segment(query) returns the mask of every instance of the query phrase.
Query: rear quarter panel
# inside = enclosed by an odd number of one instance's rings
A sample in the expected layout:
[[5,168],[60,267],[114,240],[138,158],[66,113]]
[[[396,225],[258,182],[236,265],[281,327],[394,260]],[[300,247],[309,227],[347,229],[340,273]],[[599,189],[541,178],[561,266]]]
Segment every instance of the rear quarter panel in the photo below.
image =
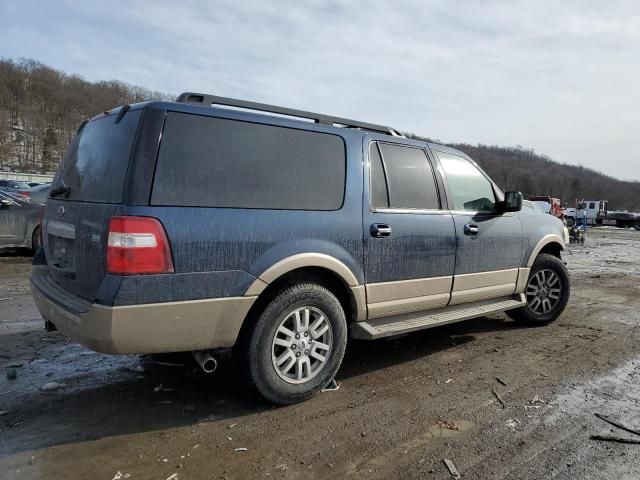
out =
[[171,246],[175,271],[179,274],[207,272],[229,272],[228,276],[218,278],[218,282],[233,282],[235,286],[228,285],[221,292],[229,294],[244,294],[248,277],[236,274],[243,271],[254,279],[278,261],[300,253],[322,253],[338,259],[352,271],[361,284],[364,280],[362,265],[363,254],[362,239],[362,196],[363,172],[361,134],[346,132],[344,136],[347,157],[345,194],[342,208],[335,211],[308,211],[191,207],[137,206],[120,207],[118,214],[151,216],[159,219],[165,227]]

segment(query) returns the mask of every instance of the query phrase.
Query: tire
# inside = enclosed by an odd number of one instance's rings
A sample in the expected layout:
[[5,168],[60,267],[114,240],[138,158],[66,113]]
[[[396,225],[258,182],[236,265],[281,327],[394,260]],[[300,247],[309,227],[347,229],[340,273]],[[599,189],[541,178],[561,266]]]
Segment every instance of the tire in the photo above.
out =
[[40,241],[40,226],[37,226],[32,233],[31,249],[34,254],[35,254],[40,247],[41,246]]
[[[542,253],[536,259],[531,270],[525,291],[527,302],[525,306],[506,312],[508,316],[520,323],[532,326],[546,325],[557,319],[563,312],[568,302],[570,295],[570,279],[566,267],[560,259],[550,254]],[[552,296],[558,288],[557,299]]]
[[[266,400],[277,405],[289,405],[306,400],[327,386],[334,378],[342,362],[347,342],[347,325],[344,310],[335,295],[325,287],[314,283],[300,283],[282,289],[264,308],[253,323],[243,334],[239,346],[240,367],[251,387]],[[323,363],[318,357],[326,358]]]

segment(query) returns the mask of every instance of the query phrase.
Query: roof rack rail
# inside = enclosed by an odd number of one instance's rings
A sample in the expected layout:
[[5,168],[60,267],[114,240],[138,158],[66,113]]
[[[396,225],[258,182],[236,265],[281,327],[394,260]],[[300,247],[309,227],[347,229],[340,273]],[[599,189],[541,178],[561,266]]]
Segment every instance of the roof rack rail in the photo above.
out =
[[349,128],[356,128],[395,136],[404,137],[401,133],[390,127],[363,122],[300,110],[266,104],[223,97],[206,94],[190,92],[184,92],[177,97],[176,102],[194,104],[206,106],[219,105],[270,113],[312,120],[314,122],[319,124],[335,126],[343,126]]

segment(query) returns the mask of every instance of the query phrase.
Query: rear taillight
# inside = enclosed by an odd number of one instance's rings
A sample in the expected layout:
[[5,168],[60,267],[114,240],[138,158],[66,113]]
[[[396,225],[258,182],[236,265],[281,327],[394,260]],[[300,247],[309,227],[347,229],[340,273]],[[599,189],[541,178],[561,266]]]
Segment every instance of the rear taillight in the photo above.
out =
[[169,273],[174,271],[170,249],[166,234],[162,225],[157,219],[148,217],[122,216],[111,217],[107,246],[107,273],[127,275]]
[[20,191],[19,189],[18,193],[26,197],[29,197],[30,199],[30,192],[28,191]]

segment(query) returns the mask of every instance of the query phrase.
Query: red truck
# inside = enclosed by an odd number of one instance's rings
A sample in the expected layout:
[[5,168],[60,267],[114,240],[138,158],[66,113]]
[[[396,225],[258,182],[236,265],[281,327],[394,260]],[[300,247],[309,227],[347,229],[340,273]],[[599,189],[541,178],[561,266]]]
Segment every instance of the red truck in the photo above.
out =
[[530,195],[527,200],[534,201],[539,201],[548,203],[550,206],[549,213],[554,216],[562,220],[564,219],[564,215],[560,199],[548,196],[542,195]]

